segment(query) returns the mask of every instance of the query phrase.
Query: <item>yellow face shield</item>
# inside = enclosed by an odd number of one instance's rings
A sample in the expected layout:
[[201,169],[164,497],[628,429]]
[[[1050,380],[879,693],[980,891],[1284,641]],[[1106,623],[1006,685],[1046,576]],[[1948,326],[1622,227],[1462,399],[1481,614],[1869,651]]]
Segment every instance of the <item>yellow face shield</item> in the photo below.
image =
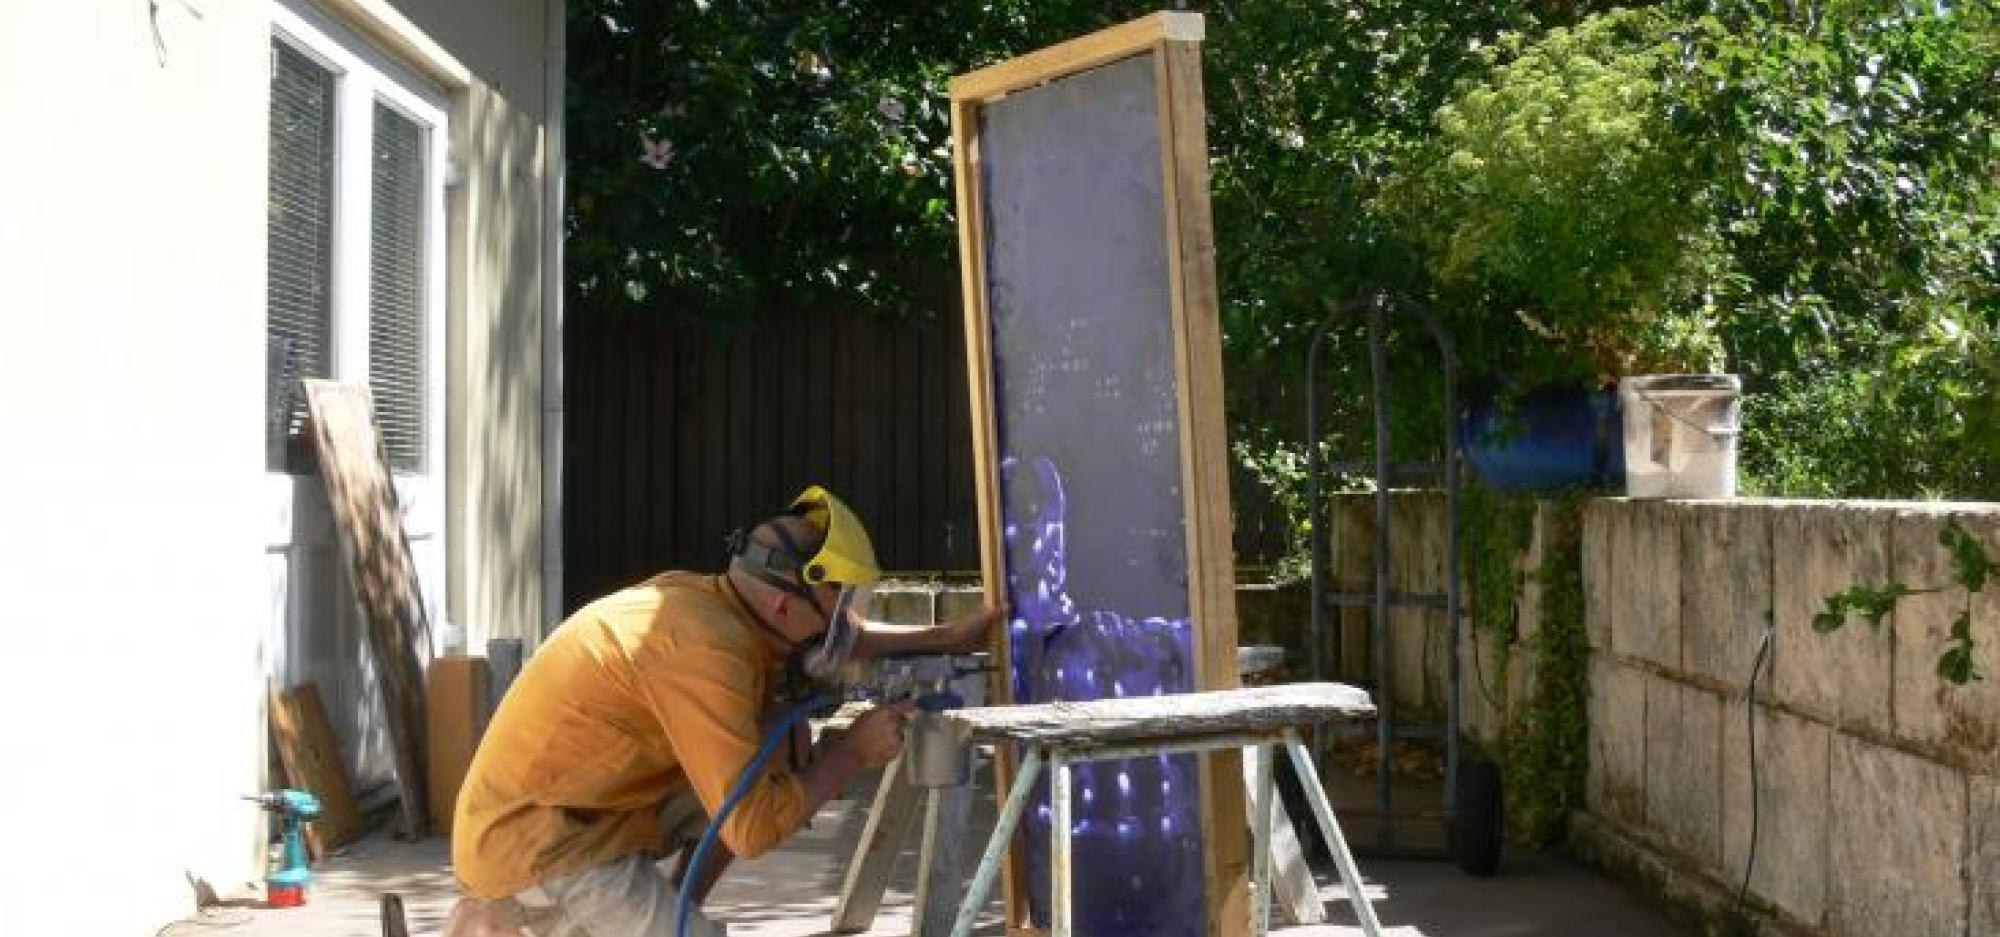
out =
[[[771,586],[808,601],[826,619],[825,629],[811,640],[794,648],[805,673],[823,682],[838,683],[871,609],[873,587],[881,575],[865,527],[847,506],[823,487],[811,486],[793,501],[788,512],[809,522],[820,535],[818,545],[810,557],[781,529],[772,531],[780,543],[756,543],[739,532],[733,541],[732,555],[746,572]],[[829,607],[816,589],[822,586],[837,588],[837,597]]]
[[803,668],[813,678],[828,684],[839,684],[872,602],[872,588],[881,575],[865,527],[844,503],[820,486],[812,486],[795,499],[790,510],[806,519],[824,534],[820,549],[800,567],[799,578],[810,586],[830,584],[840,586],[840,595],[828,617],[827,628],[817,643],[804,655]]
[[800,569],[801,578],[810,585],[833,584],[849,587],[872,586],[881,576],[866,529],[844,503],[821,486],[811,486],[792,502],[792,511],[804,517],[825,535],[820,548]]

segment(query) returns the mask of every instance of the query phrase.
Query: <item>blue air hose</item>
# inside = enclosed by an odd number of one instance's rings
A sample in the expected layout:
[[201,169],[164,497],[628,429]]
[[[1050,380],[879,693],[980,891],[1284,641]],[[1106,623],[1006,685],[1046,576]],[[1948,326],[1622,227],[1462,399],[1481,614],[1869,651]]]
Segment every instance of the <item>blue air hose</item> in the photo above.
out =
[[701,868],[727,819],[761,776],[770,757],[798,723],[826,705],[831,700],[827,694],[816,694],[789,710],[767,736],[736,782],[695,848],[681,882],[678,896],[675,933],[682,937],[688,937],[688,922],[695,903],[691,896],[699,887]]

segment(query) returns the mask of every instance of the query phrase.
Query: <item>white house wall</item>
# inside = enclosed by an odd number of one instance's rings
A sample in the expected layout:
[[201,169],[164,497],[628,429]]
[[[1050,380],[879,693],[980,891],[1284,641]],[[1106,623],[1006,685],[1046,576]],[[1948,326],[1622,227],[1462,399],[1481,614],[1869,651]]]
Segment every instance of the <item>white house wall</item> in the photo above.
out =
[[[0,873],[0,934],[145,934],[194,909],[194,879],[227,893],[262,873],[264,818],[240,797],[263,787],[269,754],[262,704],[272,661],[273,569],[263,549],[269,527],[262,442],[270,8],[263,0],[69,0],[0,6],[0,341],[0,704],[0,824],[9,841]],[[492,635],[535,636],[541,631],[542,213],[545,7],[542,0],[353,2],[398,12],[465,68],[469,82],[452,92],[453,151],[465,179],[453,193],[447,405],[447,618],[465,627],[475,649]]]
[[[262,819],[240,796],[257,792],[263,779],[265,586],[256,505],[263,469],[265,125],[269,17],[247,3],[160,3],[156,22],[145,2],[8,3],[0,22],[0,354],[0,415],[6,438],[0,464],[0,712],[8,742],[0,777],[0,828],[9,831],[0,890],[0,934],[147,934],[193,906],[187,873],[230,887],[255,875]],[[114,863],[122,872],[110,890],[101,871]]]
[[[454,474],[464,478],[449,494],[448,525],[454,543],[449,572],[451,613],[476,652],[489,637],[521,637],[531,645],[542,632],[542,387],[544,119],[549,112],[543,41],[548,20],[543,0],[400,0],[394,5],[460,61],[475,77],[453,110],[453,153],[468,154],[464,184],[451,195],[454,223],[478,234],[454,239],[453,332],[451,339],[448,445]],[[458,467],[480,465],[479,472],[459,473]]]

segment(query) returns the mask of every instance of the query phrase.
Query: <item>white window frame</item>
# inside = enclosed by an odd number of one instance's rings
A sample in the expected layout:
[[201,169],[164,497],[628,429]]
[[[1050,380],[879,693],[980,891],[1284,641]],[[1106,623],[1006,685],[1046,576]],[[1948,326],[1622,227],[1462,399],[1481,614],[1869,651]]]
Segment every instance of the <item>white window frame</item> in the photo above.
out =
[[[435,639],[447,629],[445,568],[447,555],[446,480],[447,342],[449,237],[446,195],[450,139],[449,97],[446,92],[307,0],[272,0],[269,5],[271,42],[282,41],[335,74],[334,171],[329,296],[329,374],[336,380],[365,383],[369,381],[370,261],[374,105],[380,101],[425,127],[424,322],[425,403],[423,453],[418,472],[395,472],[394,481],[421,576],[421,590]],[[294,519],[300,485],[320,486],[321,481],[267,470],[267,552],[284,554],[298,545]]]
[[369,260],[373,104],[380,100],[426,128],[425,311],[426,414],[423,463],[416,475],[436,475],[442,470],[447,262],[445,179],[449,147],[449,118],[445,95],[430,82],[379,52],[366,41],[309,5],[281,1],[272,5],[272,34],[336,74],[334,220],[331,281],[330,371],[336,379],[366,382],[368,376]]

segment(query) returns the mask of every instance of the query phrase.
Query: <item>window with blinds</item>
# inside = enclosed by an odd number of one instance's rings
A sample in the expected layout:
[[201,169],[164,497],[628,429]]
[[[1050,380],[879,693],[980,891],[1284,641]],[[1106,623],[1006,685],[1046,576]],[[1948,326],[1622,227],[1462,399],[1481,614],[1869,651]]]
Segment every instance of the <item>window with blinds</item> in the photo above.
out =
[[304,421],[305,407],[299,379],[330,376],[332,250],[335,176],[335,74],[284,42],[273,40],[269,126],[266,439],[269,471],[301,471],[288,443]]
[[412,472],[422,471],[425,456],[426,392],[425,230],[426,128],[378,100],[373,109],[369,265],[369,381],[385,452],[393,469]]
[[447,117],[437,98],[418,79],[335,25],[287,14],[281,5],[272,33],[269,157],[266,440],[268,470],[296,474],[311,470],[311,445],[300,436],[306,417],[301,378],[366,381],[373,392],[376,422],[390,469],[402,475],[429,475],[435,468],[429,436],[442,404],[435,397],[441,363],[434,342],[442,252],[435,220],[444,203],[440,166]]

